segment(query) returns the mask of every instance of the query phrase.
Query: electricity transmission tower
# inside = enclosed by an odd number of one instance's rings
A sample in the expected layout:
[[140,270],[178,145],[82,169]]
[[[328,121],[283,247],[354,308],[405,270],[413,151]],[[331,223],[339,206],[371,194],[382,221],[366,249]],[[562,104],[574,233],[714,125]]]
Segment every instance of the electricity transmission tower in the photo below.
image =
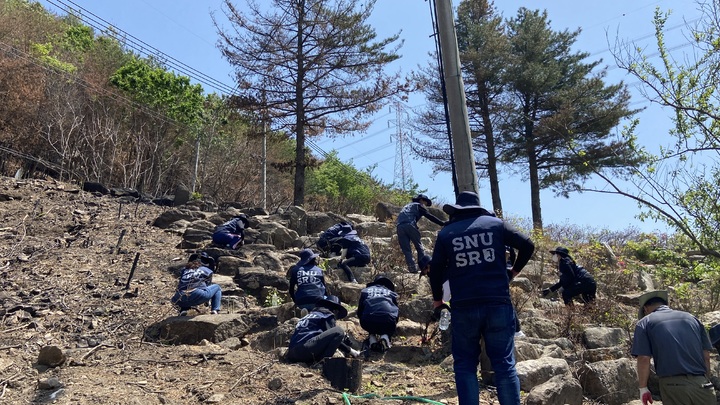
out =
[[394,178],[393,183],[394,187],[398,188],[404,191],[409,190],[413,180],[412,169],[409,156],[410,150],[406,133],[404,131],[404,124],[409,116],[405,109],[403,103],[396,100],[390,108],[391,112],[394,110],[395,114],[395,120],[389,121],[389,124],[394,123],[396,131],[395,132],[396,150],[394,170]]

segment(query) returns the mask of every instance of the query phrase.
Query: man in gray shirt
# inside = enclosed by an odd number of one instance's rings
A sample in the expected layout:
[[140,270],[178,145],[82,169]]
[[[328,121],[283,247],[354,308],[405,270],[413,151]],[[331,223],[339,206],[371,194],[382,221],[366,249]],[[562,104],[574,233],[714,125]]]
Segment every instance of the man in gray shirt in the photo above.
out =
[[647,387],[650,371],[650,360],[653,359],[656,373],[660,382],[660,395],[664,405],[700,405],[716,403],[714,388],[708,378],[710,371],[709,353],[712,347],[705,328],[697,318],[686,312],[671,309],[668,305],[668,296],[666,291],[651,291],[640,297],[639,321],[636,326],[631,354],[637,358],[637,370],[641,402],[645,405],[652,403],[652,395]]

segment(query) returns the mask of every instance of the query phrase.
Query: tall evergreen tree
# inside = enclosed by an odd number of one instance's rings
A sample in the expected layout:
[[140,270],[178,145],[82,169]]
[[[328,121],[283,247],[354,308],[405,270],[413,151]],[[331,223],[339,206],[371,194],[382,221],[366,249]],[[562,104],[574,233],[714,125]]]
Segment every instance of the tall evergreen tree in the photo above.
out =
[[503,142],[509,148],[502,160],[513,165],[530,183],[532,218],[534,229],[542,229],[540,190],[549,188],[559,195],[567,197],[570,192],[581,191],[582,183],[594,173],[592,168],[627,167],[637,166],[639,158],[629,146],[629,141],[621,138],[613,139],[611,130],[619,124],[621,120],[632,116],[636,112],[629,108],[630,96],[624,84],[604,85],[605,70],[593,71],[601,61],[583,62],[589,55],[583,52],[573,52],[571,48],[580,31],[552,31],[547,13],[520,8],[516,17],[508,21],[508,34],[510,42],[511,58],[507,66],[505,78],[513,105],[508,122],[503,129]]
[[246,0],[246,7],[238,8],[229,0],[224,3],[232,29],[223,31],[216,21],[220,36],[219,46],[227,60],[236,68],[237,80],[241,89],[260,98],[278,123],[294,133],[296,142],[293,204],[303,206],[305,195],[305,170],[307,166],[306,137],[322,134],[345,134],[366,129],[369,124],[366,117],[379,109],[387,98],[402,91],[398,74],[388,75],[383,71],[389,63],[399,58],[397,52],[402,43],[398,41],[398,34],[377,41],[375,30],[367,24],[376,0],[364,2],[357,0],[274,0],[269,4]]

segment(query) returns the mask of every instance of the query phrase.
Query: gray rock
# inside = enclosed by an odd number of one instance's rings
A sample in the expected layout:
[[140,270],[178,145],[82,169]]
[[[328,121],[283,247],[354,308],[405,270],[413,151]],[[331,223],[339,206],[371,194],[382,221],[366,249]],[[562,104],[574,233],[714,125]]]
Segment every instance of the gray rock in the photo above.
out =
[[570,374],[565,375],[558,375],[543,383],[532,388],[525,400],[525,405],[582,405],[583,401],[583,394],[581,384]]
[[391,237],[396,233],[394,224],[390,224],[382,222],[372,221],[374,222],[363,222],[356,225],[355,228],[360,236],[365,237]]
[[635,367],[635,362],[627,358],[617,360],[603,361],[583,365],[578,372],[580,382],[586,395],[593,399],[597,400],[609,405],[621,405],[637,398],[637,375]]
[[604,348],[618,346],[629,342],[629,337],[623,329],[619,328],[597,327],[587,327],[583,333],[583,340],[586,347],[590,349]]
[[518,362],[516,368],[520,382],[521,390],[529,392],[532,388],[549,380],[555,376],[563,375],[569,372],[570,368],[567,362],[563,359],[551,358],[546,357],[535,360],[529,360]]
[[554,338],[560,335],[560,328],[557,323],[545,318],[540,318],[536,317],[523,320],[522,329],[525,334],[532,337],[536,337],[546,339]]

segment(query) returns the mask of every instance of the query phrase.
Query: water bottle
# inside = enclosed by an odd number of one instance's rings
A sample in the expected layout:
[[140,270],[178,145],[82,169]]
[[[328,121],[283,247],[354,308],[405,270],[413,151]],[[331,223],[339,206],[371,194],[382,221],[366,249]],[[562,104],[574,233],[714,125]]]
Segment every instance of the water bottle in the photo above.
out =
[[451,319],[451,315],[450,311],[446,308],[445,308],[441,310],[441,312],[439,322],[439,326],[438,326],[440,330],[446,330],[449,328]]

